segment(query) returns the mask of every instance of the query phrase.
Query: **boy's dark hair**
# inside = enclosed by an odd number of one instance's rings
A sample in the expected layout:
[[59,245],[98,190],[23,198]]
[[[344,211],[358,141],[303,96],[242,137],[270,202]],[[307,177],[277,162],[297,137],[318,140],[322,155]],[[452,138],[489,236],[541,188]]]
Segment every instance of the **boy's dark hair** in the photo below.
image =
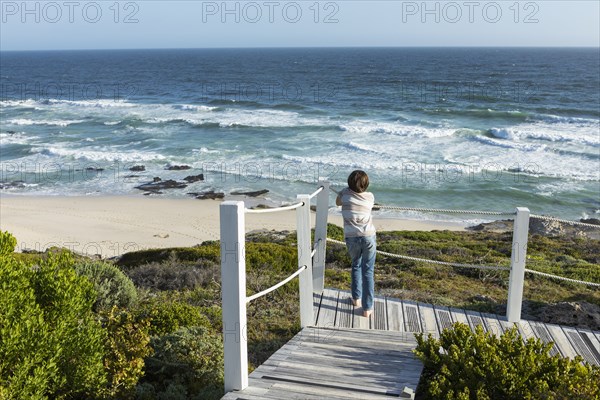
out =
[[354,170],[349,176],[347,181],[349,188],[353,191],[357,193],[361,193],[367,190],[369,184],[369,180],[368,176],[364,171],[360,170]]

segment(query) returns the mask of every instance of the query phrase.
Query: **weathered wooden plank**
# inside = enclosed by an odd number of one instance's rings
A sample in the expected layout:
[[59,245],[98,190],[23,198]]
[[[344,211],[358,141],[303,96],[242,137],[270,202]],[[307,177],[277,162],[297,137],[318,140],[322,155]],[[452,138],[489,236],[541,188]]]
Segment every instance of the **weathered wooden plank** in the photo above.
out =
[[450,311],[447,307],[441,306],[434,306],[435,316],[436,316],[437,324],[440,330],[440,335],[443,330],[452,328],[453,321],[452,316]]
[[[355,365],[352,369],[338,365],[334,366],[328,365],[315,365],[289,362],[283,362],[275,368],[272,373],[292,375],[308,380],[320,381],[333,379],[335,382],[352,384],[357,381],[357,376],[360,376],[360,382],[371,385],[380,386],[393,386],[397,380],[398,370],[391,374],[388,366],[378,366],[372,365],[377,363],[377,358],[367,359],[364,364]],[[402,371],[405,372],[409,369]]]
[[317,325],[318,327],[332,328],[336,326],[336,316],[338,304],[338,290],[325,289],[323,293],[319,313],[319,319]]
[[374,303],[374,307],[372,316],[370,320],[371,324],[371,329],[382,330],[388,330],[388,323],[387,318],[386,303],[385,298],[379,296],[375,296]]
[[[346,352],[361,351],[364,349],[370,349],[374,352],[382,351],[385,352],[397,349],[401,350],[414,348],[416,344],[415,340],[409,332],[410,337],[401,337],[396,340],[390,340],[384,337],[347,336],[345,335],[339,337],[332,335],[321,340],[306,340],[293,352],[306,352],[313,348],[337,348],[342,349],[346,348]],[[374,331],[369,330],[365,332],[369,334]]]
[[583,341],[585,342],[590,350],[596,361],[595,364],[600,366],[600,341],[595,336],[592,331],[583,329],[577,329],[581,336]]
[[463,309],[449,308],[452,317],[454,322],[459,322],[464,324],[468,326],[470,326],[467,316],[464,310]]
[[481,315],[485,325],[487,331],[492,332],[494,335],[499,337],[503,332],[503,330],[500,323],[495,315],[490,314],[486,313],[481,313]]
[[[534,321],[529,321],[529,324],[535,336],[540,339],[545,343],[555,343],[551,335],[543,323],[538,322]],[[560,350],[559,350],[557,345],[555,345],[550,349],[550,355],[561,354]]]
[[368,330],[370,327],[370,320],[372,319],[372,315],[369,317],[363,317],[363,311],[362,307],[354,307],[353,309],[352,324],[352,328],[359,329]]
[[315,386],[326,387],[330,389],[346,389],[350,388],[360,394],[361,398],[369,394],[384,395],[389,392],[391,388],[385,385],[379,385],[375,383],[363,380],[361,376],[359,380],[357,377],[342,377],[338,380],[336,375],[335,381],[324,379],[316,373],[309,376],[305,376],[292,372],[291,374],[283,372],[274,371],[272,374],[263,374],[261,378],[275,381],[299,384],[310,386]]
[[467,317],[469,323],[470,329],[475,332],[476,326],[480,325],[483,329],[485,331],[487,331],[485,324],[481,315],[479,312],[471,310],[465,310],[465,313]]
[[400,352],[387,352],[387,354],[372,354],[368,352],[362,353],[349,352],[343,353],[338,349],[319,349],[313,352],[304,354],[298,353],[289,358],[278,360],[271,358],[261,365],[266,364],[276,366],[283,362],[291,362],[309,366],[314,365],[319,366],[325,364],[330,367],[335,366],[350,368],[363,364],[366,360],[375,358],[381,361],[385,361],[385,366],[392,365],[399,369],[412,368],[411,365],[421,363],[411,354],[413,349],[407,349]]
[[354,307],[351,300],[351,297],[340,291],[338,299],[338,310],[336,316],[336,326],[343,328],[353,328]]
[[504,315],[496,315],[497,318],[501,328],[503,332],[505,332],[511,329],[517,325],[519,325],[517,323],[513,323],[508,321]]
[[275,384],[273,390],[270,391],[267,398],[278,400],[284,399],[305,400],[317,400],[330,399],[334,400],[347,399],[363,399],[370,400],[389,399],[389,396],[380,394],[362,393],[354,391],[352,387],[347,388],[316,386],[283,381]]
[[422,325],[422,329],[423,333],[427,334],[431,334],[435,337],[439,337],[439,330],[437,325],[436,318],[433,306],[429,304],[422,303],[418,303],[419,314],[420,314]]
[[523,339],[524,343],[525,342],[530,338],[537,339],[537,337],[534,333],[533,329],[530,325],[528,321],[524,320],[521,320],[517,323],[515,323],[518,329],[519,333]]
[[410,301],[402,300],[402,302],[405,320],[405,332],[422,332],[422,325],[417,304]]
[[386,311],[387,313],[388,325],[388,329],[392,331],[405,331],[404,324],[403,309],[401,301],[397,299],[390,298],[386,298],[387,307]]
[[245,391],[243,392],[231,392],[222,397],[222,400],[270,400],[270,398],[269,397],[259,396],[247,393]]
[[568,357],[574,358],[578,354],[582,356],[584,360],[592,364],[597,364],[598,362],[594,354],[593,346],[588,346],[589,341],[585,341],[577,330],[577,329],[570,327],[562,327],[562,330],[566,336],[574,350],[573,349],[573,354]]
[[569,340],[560,326],[552,324],[544,324],[544,325],[551,335],[556,346],[563,357],[575,358],[576,352],[573,348]]
[[323,293],[313,293],[313,314],[315,319],[314,323],[315,327],[318,323],[319,314],[322,296]]

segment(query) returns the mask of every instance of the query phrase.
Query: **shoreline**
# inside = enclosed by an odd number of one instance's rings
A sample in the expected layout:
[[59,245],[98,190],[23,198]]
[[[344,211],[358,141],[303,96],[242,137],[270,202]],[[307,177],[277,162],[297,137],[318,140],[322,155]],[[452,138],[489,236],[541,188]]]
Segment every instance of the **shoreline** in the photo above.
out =
[[[102,258],[115,257],[127,252],[145,249],[194,246],[208,240],[219,240],[219,200],[208,200],[121,196],[14,196],[2,194],[0,198],[0,230],[11,232],[17,239],[17,251],[30,250],[42,251],[53,246],[68,248],[77,253],[88,255],[98,255]],[[464,231],[464,224],[442,221],[422,221],[373,216],[377,231],[406,230],[424,231],[439,230]],[[285,211],[277,213],[246,214],[246,232],[261,230],[294,230],[296,225],[296,215],[294,211]],[[332,214],[330,209],[329,222],[342,227],[341,216]],[[247,199],[247,205],[256,204],[256,198]],[[315,214],[311,212],[313,227]],[[227,200],[245,200],[241,197]]]

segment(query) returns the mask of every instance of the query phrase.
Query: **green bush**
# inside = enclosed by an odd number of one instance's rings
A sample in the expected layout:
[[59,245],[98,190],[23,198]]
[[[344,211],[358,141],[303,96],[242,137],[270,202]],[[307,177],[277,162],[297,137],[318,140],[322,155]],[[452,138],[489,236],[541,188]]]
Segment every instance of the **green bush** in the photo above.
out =
[[426,399],[458,399],[462,400],[475,399],[479,400],[492,399],[512,400],[531,399],[600,399],[600,368],[582,363],[583,359],[579,356],[572,360],[558,355],[552,356],[548,354],[553,344],[545,344],[539,340],[529,339],[525,344],[518,333],[516,327],[497,337],[478,326],[474,334],[466,325],[458,323],[451,329],[446,329],[438,340],[429,335],[426,340],[423,334],[416,334],[418,344],[414,354],[425,363],[419,384],[417,398]]
[[162,335],[172,333],[182,327],[199,326],[209,327],[210,323],[207,317],[200,313],[198,307],[183,303],[163,301],[159,299],[143,303],[135,310],[136,318],[150,321],[150,329],[149,331],[151,335]]
[[29,266],[10,257],[0,257],[0,391],[3,399],[51,399],[85,398],[100,392],[107,382],[103,364],[105,333],[91,309],[96,297],[91,283],[74,272],[71,257],[65,254],[50,256],[35,266]]
[[101,312],[101,321],[108,334],[104,362],[104,367],[108,375],[108,387],[105,394],[110,398],[129,399],[134,397],[136,384],[143,375],[144,359],[153,352],[149,345],[150,337],[148,332],[149,326],[148,321],[136,321],[130,312],[121,310],[114,306],[110,311]]
[[7,231],[0,231],[0,256],[8,255],[14,252],[17,242],[16,238],[11,234]]
[[115,265],[100,261],[81,261],[75,264],[74,268],[78,275],[83,276],[91,281],[97,293],[97,297],[94,306],[95,311],[104,310],[108,310],[115,306],[122,308],[128,308],[135,304],[137,300],[137,291],[132,281]]
[[223,377],[224,371],[222,342],[219,335],[213,334],[203,327],[192,327],[188,328],[182,328],[175,332],[161,337],[152,338],[151,345],[156,353],[152,356],[146,359],[146,371],[143,384],[138,387],[138,398],[151,399],[192,399],[203,400],[220,399],[223,395]]

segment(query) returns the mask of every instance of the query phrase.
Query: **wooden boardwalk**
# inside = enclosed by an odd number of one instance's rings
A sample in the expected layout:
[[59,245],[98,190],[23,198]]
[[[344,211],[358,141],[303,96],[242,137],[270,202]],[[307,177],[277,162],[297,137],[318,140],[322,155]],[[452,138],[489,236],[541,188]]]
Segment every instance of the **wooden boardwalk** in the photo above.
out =
[[371,331],[355,329],[337,329],[310,327],[304,329],[249,375],[249,387],[242,391],[229,393],[222,398],[227,400],[292,399],[314,400],[335,399],[387,399],[400,396],[405,386],[415,389],[422,370],[422,363],[415,358],[412,352],[416,345],[415,337],[387,331]]
[[[373,315],[368,318],[362,317],[362,309],[352,307],[349,292],[335,289],[325,289],[321,295],[315,295],[314,311],[315,319],[314,327],[305,328],[249,376],[249,387],[242,391],[229,393],[223,398],[228,400],[291,399],[377,399],[401,396],[404,386],[415,391],[423,365],[411,354],[416,344],[413,334],[417,332],[426,332],[438,337],[441,331],[455,322],[463,322],[473,329],[480,324],[484,330],[499,334],[513,326],[501,316],[383,297],[376,297]],[[517,325],[523,339],[532,337],[555,343],[552,353],[568,357],[579,355],[592,364],[600,365],[600,332],[522,320]]]

